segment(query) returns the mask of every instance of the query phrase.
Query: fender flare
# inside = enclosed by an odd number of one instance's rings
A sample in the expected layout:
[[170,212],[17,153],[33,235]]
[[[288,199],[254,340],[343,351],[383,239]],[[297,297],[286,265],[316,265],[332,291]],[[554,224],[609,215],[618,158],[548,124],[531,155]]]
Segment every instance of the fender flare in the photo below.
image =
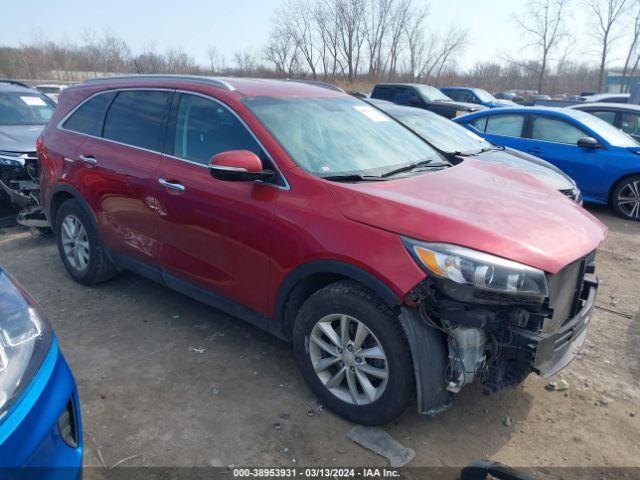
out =
[[57,184],[52,188],[49,194],[45,205],[47,218],[50,219],[51,228],[55,231],[55,223],[52,216],[51,207],[52,200],[55,195],[62,192],[66,193],[74,197],[85,211],[90,219],[95,230],[99,233],[98,223],[94,213],[80,192],[74,187],[68,184]]
[[284,309],[288,297],[298,283],[308,277],[315,274],[336,274],[349,278],[358,282],[370,289],[392,308],[397,306],[401,303],[401,299],[390,287],[377,277],[369,272],[363,269],[342,261],[336,260],[313,260],[298,267],[291,271],[279,286],[275,306],[275,319],[284,320]]

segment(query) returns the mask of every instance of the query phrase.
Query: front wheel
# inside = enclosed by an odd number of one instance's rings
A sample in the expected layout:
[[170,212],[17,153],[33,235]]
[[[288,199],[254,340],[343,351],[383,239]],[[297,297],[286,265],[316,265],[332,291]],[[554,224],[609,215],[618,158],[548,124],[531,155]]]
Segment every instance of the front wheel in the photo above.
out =
[[620,216],[624,218],[636,221],[640,221],[640,175],[634,175],[623,180],[616,186],[612,194],[612,201],[615,212]]
[[62,204],[56,213],[56,233],[58,249],[62,260],[68,272],[77,282],[87,285],[94,285],[112,278],[117,272],[116,266],[111,262],[99,233],[91,221],[87,213],[76,199],[69,199]]
[[303,305],[296,320],[293,337],[295,354],[301,373],[312,390],[330,410],[354,422],[369,425],[387,424],[400,416],[408,404],[413,389],[413,370],[409,347],[396,315],[389,307],[371,292],[354,282],[345,281],[332,284],[313,294]]

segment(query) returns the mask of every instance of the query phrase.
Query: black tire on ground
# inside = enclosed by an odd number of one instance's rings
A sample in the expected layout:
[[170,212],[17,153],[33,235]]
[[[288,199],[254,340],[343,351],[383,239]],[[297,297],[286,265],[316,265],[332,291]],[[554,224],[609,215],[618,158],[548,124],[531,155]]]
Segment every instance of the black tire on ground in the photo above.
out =
[[619,182],[611,193],[611,203],[614,210],[619,216],[629,220],[640,221],[640,175],[632,175]]
[[[414,385],[414,373],[409,346],[396,313],[373,293],[356,282],[348,281],[340,281],[327,286],[316,292],[307,299],[298,313],[293,331],[294,350],[297,363],[306,382],[327,408],[339,415],[353,422],[368,425],[379,425],[388,423],[394,420],[404,412],[412,394]],[[388,376],[386,387],[375,401],[361,406],[344,400],[335,395],[323,383],[314,369],[309,350],[311,334],[315,325],[321,319],[332,314],[343,314],[356,319],[367,327],[379,342],[386,357]]]
[[[111,279],[117,272],[117,268],[110,259],[105,248],[104,244],[87,213],[77,200],[70,199],[61,204],[56,213],[55,218],[55,223],[56,241],[61,258],[65,267],[74,280],[85,285],[94,285]],[[62,234],[63,223],[68,216],[74,216],[80,223],[86,232],[89,244],[89,258],[86,269],[81,270],[77,269],[69,262],[63,246]]]

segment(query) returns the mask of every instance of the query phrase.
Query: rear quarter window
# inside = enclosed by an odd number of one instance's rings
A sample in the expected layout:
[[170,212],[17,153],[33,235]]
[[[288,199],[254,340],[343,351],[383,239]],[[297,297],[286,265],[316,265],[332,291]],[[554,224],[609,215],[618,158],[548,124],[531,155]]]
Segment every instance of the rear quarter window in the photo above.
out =
[[490,134],[513,137],[521,137],[524,123],[524,115],[514,114],[504,114],[502,115],[492,115],[486,117],[486,121],[485,132]]
[[107,92],[93,96],[79,106],[63,124],[63,128],[69,130],[80,133],[95,136],[100,136],[102,132],[102,126],[105,112],[108,106],[115,95],[115,92]]

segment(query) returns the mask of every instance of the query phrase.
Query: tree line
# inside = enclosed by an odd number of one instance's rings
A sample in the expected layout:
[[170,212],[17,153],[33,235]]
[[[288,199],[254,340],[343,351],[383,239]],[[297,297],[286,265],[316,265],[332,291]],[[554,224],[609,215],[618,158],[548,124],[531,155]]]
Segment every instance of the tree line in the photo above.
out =
[[[108,31],[99,34],[89,30],[84,31],[78,43],[55,42],[41,36],[17,47],[0,46],[0,77],[34,80],[82,80],[91,76],[124,73],[172,73],[242,75],[314,79],[338,83],[349,88],[366,87],[378,81],[407,81],[434,84],[462,84],[481,87],[493,92],[510,89],[535,90],[546,93],[575,93],[585,90],[602,90],[613,49],[624,50],[624,64],[617,68],[627,78],[637,74],[640,62],[640,0],[528,0],[520,12],[513,14],[513,20],[523,34],[523,46],[534,55],[529,58],[498,58],[494,61],[477,63],[468,69],[460,68],[458,61],[470,43],[468,32],[453,25],[434,28],[427,5],[415,0],[285,0],[273,15],[271,31],[263,46],[237,52],[228,60],[212,45],[207,51],[207,64],[200,64],[192,54],[179,48],[160,51],[151,44],[135,53],[125,40]],[[595,56],[577,59],[572,49],[576,43],[568,24],[572,18],[572,8],[584,8],[589,14],[589,29]]]

